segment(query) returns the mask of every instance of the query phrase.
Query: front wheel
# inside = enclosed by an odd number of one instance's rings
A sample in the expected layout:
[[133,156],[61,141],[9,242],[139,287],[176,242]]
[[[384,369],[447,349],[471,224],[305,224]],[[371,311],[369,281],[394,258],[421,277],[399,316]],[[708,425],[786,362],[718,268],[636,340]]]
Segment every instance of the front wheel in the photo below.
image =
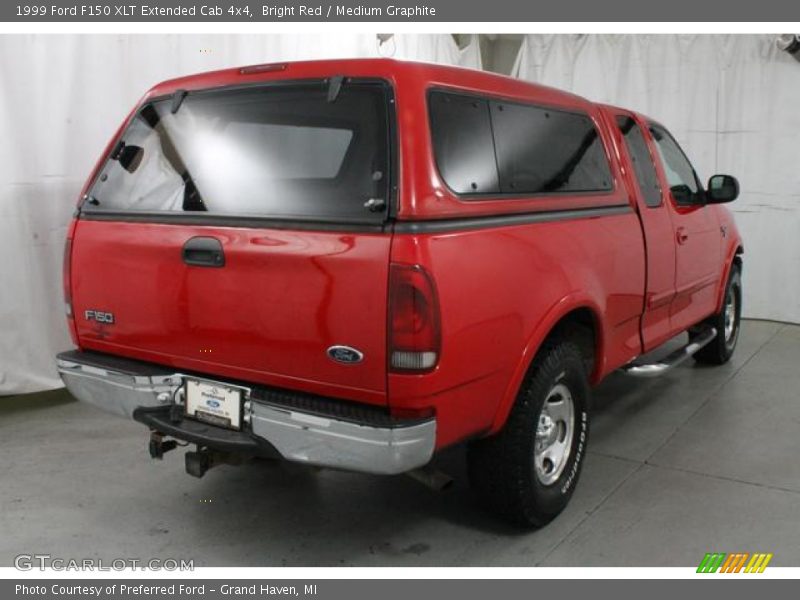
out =
[[734,264],[731,269],[725,292],[724,302],[720,312],[708,319],[707,323],[717,329],[717,335],[711,342],[693,356],[698,363],[719,365],[726,363],[732,356],[735,350],[739,335],[741,317],[742,295],[741,272],[738,264]]
[[539,353],[525,381],[504,427],[498,434],[472,443],[467,451],[470,483],[488,509],[515,523],[528,527],[541,527],[557,516],[566,506],[574,490],[586,452],[589,422],[588,417],[589,388],[583,358],[577,346],[569,341],[547,342]]

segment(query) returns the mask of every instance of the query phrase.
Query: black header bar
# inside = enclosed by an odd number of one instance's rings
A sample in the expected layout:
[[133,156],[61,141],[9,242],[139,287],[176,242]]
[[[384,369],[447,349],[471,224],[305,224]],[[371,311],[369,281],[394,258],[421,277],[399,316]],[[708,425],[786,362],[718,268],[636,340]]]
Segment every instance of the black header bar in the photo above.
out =
[[724,2],[716,0],[531,0],[341,0],[334,2],[284,0],[280,1],[245,0],[11,0],[0,3],[0,21],[37,23],[52,22],[399,22],[729,22],[790,22],[800,19],[800,8],[796,0],[728,0]]

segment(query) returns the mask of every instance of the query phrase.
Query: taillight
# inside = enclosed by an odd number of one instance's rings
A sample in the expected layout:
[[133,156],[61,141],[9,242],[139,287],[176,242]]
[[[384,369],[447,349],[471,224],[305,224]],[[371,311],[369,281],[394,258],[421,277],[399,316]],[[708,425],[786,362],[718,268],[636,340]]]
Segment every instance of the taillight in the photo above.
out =
[[65,243],[63,259],[62,281],[63,283],[63,292],[66,316],[70,319],[74,318],[73,317],[71,290],[71,260],[72,240],[67,238]]
[[439,305],[434,283],[429,274],[420,265],[408,265],[392,263],[390,267],[389,288],[389,358],[391,371],[408,373],[429,371],[437,365],[441,351],[441,335]]

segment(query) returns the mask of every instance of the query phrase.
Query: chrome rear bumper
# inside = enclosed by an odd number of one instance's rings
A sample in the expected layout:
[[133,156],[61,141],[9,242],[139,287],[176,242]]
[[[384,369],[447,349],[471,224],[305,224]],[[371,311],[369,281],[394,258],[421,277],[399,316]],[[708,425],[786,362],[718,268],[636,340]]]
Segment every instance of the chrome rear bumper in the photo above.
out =
[[[387,416],[378,423],[316,412],[300,410],[294,407],[256,399],[251,395],[244,405],[244,428],[240,434],[272,447],[286,460],[313,465],[376,474],[399,474],[428,464],[433,454],[436,434],[436,419],[420,421],[394,421]],[[162,407],[166,410],[180,400],[186,375],[157,366],[95,353],[73,351],[57,355],[57,367],[65,385],[74,397],[111,413],[130,418],[153,412],[146,410]],[[213,432],[231,432],[205,423],[202,428],[210,433],[204,438],[197,438],[197,422],[186,418],[184,428],[180,422],[171,422],[167,435],[201,444],[205,442],[211,447],[220,437]]]

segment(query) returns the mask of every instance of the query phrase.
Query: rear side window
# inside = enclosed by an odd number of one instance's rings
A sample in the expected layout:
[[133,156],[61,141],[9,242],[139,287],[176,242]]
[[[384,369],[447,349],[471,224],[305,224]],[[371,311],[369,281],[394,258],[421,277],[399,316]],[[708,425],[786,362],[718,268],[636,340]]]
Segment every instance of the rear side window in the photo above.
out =
[[539,194],[596,192],[609,191],[613,187],[609,164],[597,130],[588,115],[514,103],[502,102],[464,95],[435,91],[430,94],[430,116],[435,156],[440,173],[449,187],[458,194]]
[[189,93],[175,111],[171,98],[148,103],[137,114],[91,190],[91,210],[166,212],[198,212],[269,217],[382,221],[385,213],[369,211],[375,200],[387,202],[388,186],[389,146],[386,90],[381,85],[345,82],[334,101],[328,100],[328,86],[320,82]]
[[442,176],[453,191],[459,194],[482,193],[496,193],[499,189],[498,174],[493,145],[489,105],[488,100],[458,95],[435,92],[430,95],[430,116],[433,129],[433,140],[435,156]]
[[597,131],[591,119],[585,115],[517,104],[492,102],[492,117],[502,193],[527,193],[590,192],[611,190],[611,176],[607,159]]
[[617,123],[623,136],[627,149],[632,161],[636,178],[645,203],[649,207],[657,207],[661,205],[661,189],[653,162],[642,131],[634,119],[626,116],[617,116]]

